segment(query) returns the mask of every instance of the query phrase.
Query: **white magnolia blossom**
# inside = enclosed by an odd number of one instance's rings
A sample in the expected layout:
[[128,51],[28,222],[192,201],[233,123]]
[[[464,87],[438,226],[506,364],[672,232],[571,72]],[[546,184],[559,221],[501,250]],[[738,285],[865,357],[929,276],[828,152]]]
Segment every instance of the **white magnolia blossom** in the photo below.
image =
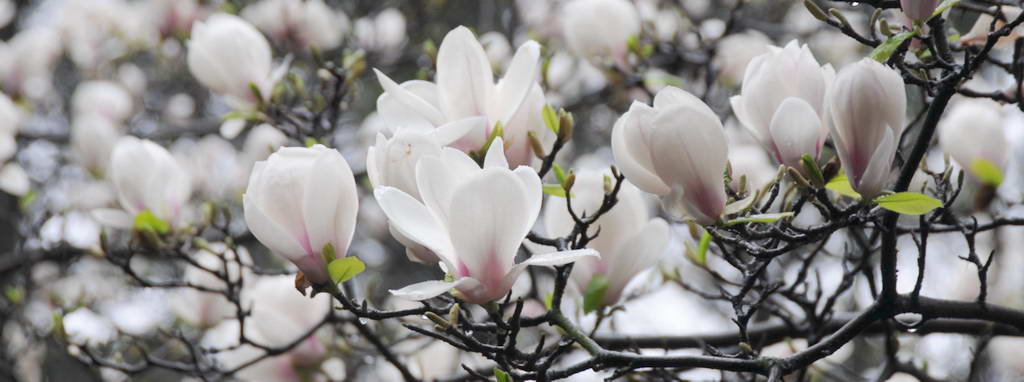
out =
[[832,122],[829,126],[838,155],[852,187],[865,198],[869,199],[879,195],[889,182],[892,165],[906,118],[906,99],[905,88],[902,78],[898,72],[870,58],[866,58],[841,70],[827,96]]
[[990,100],[974,99],[966,99],[955,104],[948,111],[945,117],[939,125],[939,139],[942,149],[946,152],[970,174],[977,176],[975,165],[976,161],[981,160],[987,161],[1001,171],[1005,171],[1009,152],[1009,142],[1006,132],[1002,109],[1000,105]]
[[133,109],[133,98],[120,84],[108,81],[88,81],[80,84],[76,87],[71,99],[73,111],[76,116],[90,114],[104,117],[116,122],[123,122],[131,116]]
[[98,175],[105,174],[110,163],[111,154],[119,139],[122,135],[120,126],[114,121],[98,114],[89,113],[76,116],[71,127],[71,141],[74,157],[81,166]]
[[310,148],[290,147],[281,148],[266,160],[255,163],[243,201],[246,222],[254,236],[270,250],[294,263],[310,282],[320,284],[330,281],[322,251],[327,244],[333,244],[336,257],[344,257],[347,253],[354,231],[358,207],[358,200],[354,176],[348,164],[338,151],[321,145],[316,145]]
[[19,196],[24,196],[30,191],[31,183],[27,173],[18,163],[10,162],[0,167],[0,190],[12,195]]
[[479,37],[479,41],[484,48],[487,56],[495,70],[502,70],[507,63],[512,58],[513,52],[512,46],[508,39],[502,32],[492,31],[483,34]]
[[[755,58],[748,64],[743,81],[743,94],[734,96],[729,100],[738,119],[778,162],[802,171],[801,156],[807,153],[817,160],[828,132],[825,96],[836,75],[831,65],[820,66],[807,45],[800,45],[794,39],[783,48],[769,46],[769,52]],[[790,77],[796,72],[801,78],[797,81]]]
[[[580,291],[586,291],[593,277],[600,275],[607,278],[608,287],[603,297],[603,305],[610,305],[618,302],[627,286],[633,278],[645,270],[657,264],[667,247],[670,236],[669,226],[665,221],[650,214],[650,207],[639,190],[628,181],[624,181],[618,194],[618,201],[613,208],[603,215],[591,226],[589,234],[600,233],[587,246],[601,253],[601,258],[591,257],[578,260],[570,277]],[[601,171],[583,170],[576,173],[575,183],[571,191],[574,211],[578,214],[593,215],[600,207],[605,196],[604,181],[607,174]],[[566,207],[564,197],[549,196],[544,216],[544,221],[549,237],[562,237],[568,235],[576,225]]]
[[239,161],[239,155],[231,143],[217,135],[209,135],[196,142],[179,140],[173,149],[175,155],[191,174],[193,187],[203,198],[220,201],[236,200],[245,185],[243,171],[249,170]]
[[285,145],[288,141],[287,136],[279,130],[267,124],[262,124],[253,128],[248,132],[243,147],[243,155],[246,160],[253,162],[264,160],[280,147]]
[[545,103],[544,95],[537,82],[540,48],[536,42],[528,41],[519,47],[502,79],[495,84],[491,65],[482,46],[466,27],[458,27],[447,34],[438,50],[436,83],[414,80],[399,85],[378,70],[377,77],[385,91],[377,101],[377,110],[388,123],[403,128],[433,128],[466,118],[483,116],[488,122],[483,128],[474,130],[451,145],[466,152],[480,150],[497,125],[502,126],[506,157],[512,166],[529,165],[535,158],[530,147],[528,133],[532,131],[546,148],[552,145],[555,138],[554,133],[544,125],[541,112]]
[[7,94],[24,96],[31,99],[40,99],[47,95],[52,89],[52,73],[62,52],[61,36],[52,28],[40,27],[23,30],[6,42],[0,42],[0,83]]
[[12,100],[5,94],[0,91],[0,164],[14,156],[17,149],[16,136],[20,128],[25,115],[20,108],[12,102]]
[[562,11],[563,27],[563,34],[571,50],[580,56],[593,60],[610,60],[623,67],[626,65],[627,43],[630,37],[640,34],[641,21],[637,8],[632,2],[624,0],[575,0],[565,5]]
[[100,345],[105,344],[115,339],[118,333],[112,322],[102,315],[96,313],[86,307],[82,307],[71,312],[63,316],[62,323],[69,342],[78,345]]
[[675,87],[666,87],[655,95],[653,107],[635,101],[627,113],[623,114],[614,125],[612,135],[612,147],[617,166],[630,181],[640,189],[660,196],[663,209],[675,218],[690,217],[701,224],[711,224],[718,221],[724,211],[726,198],[723,177],[728,155],[728,147],[721,122],[712,110],[698,98],[687,92]]
[[385,61],[390,61],[396,59],[398,55],[394,53],[406,42],[406,21],[404,16],[397,8],[388,8],[373,16],[369,16],[358,19],[353,26],[353,31],[361,48],[381,53],[387,56]]
[[929,18],[935,10],[939,2],[938,0],[900,0],[900,5],[902,10],[906,16],[913,20],[925,20]]
[[521,244],[538,218],[542,201],[542,186],[536,171],[522,165],[512,171],[501,149],[502,143],[500,137],[491,144],[482,169],[468,155],[446,147],[440,157],[422,157],[417,166],[416,177],[422,202],[395,187],[377,187],[374,194],[394,229],[411,240],[433,251],[441,261],[442,269],[453,277],[453,281],[427,281],[392,291],[395,295],[415,300],[424,300],[456,288],[465,300],[474,303],[487,303],[501,298],[509,292],[520,274],[530,265],[563,265],[584,257],[598,255],[594,250],[578,250],[535,255],[521,263],[515,265],[515,257]]
[[211,16],[204,22],[196,22],[193,26],[191,37],[188,43],[188,67],[200,83],[217,93],[225,96],[230,106],[237,108],[250,108],[260,101],[254,93],[252,87],[258,89],[262,97],[268,97],[277,79],[283,73],[272,73],[272,50],[265,37],[253,26],[241,18],[228,14],[218,13]]
[[243,8],[241,16],[276,40],[288,40],[296,44],[303,49],[314,46],[325,51],[338,47],[350,27],[348,18],[343,12],[333,10],[321,0],[263,0]]
[[146,19],[154,21],[161,37],[167,37],[184,34],[189,32],[200,11],[198,0],[150,0],[145,3]]
[[185,214],[184,209],[191,193],[191,181],[188,173],[165,148],[154,142],[125,135],[118,140],[111,155],[109,171],[122,211],[104,209],[94,210],[94,216],[104,224],[120,228],[130,228],[136,215],[144,210],[174,226],[182,222]]
[[748,63],[756,57],[769,51],[768,47],[773,43],[767,36],[755,30],[749,30],[741,33],[731,34],[721,39],[718,43],[713,63],[719,69],[718,77],[727,84],[738,84],[743,78]]

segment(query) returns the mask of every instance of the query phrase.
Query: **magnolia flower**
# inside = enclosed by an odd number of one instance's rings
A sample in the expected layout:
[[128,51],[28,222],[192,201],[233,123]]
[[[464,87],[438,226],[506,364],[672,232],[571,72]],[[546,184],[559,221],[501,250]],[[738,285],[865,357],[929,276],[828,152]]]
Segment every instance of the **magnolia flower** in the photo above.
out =
[[88,81],[80,84],[76,87],[71,100],[75,115],[91,114],[107,118],[114,122],[123,122],[131,116],[133,105],[132,96],[122,87],[116,83],[108,81]]
[[[641,272],[657,263],[664,253],[670,236],[668,224],[663,219],[650,217],[649,207],[640,191],[626,180],[618,193],[619,201],[613,208],[599,218],[591,228],[589,234],[601,233],[587,245],[602,254],[601,258],[589,257],[578,260],[571,275],[572,280],[580,291],[585,291],[593,278],[599,275],[607,277],[608,287],[603,297],[603,305],[610,305],[618,302],[630,281]],[[591,215],[600,208],[605,194],[604,179],[607,175],[603,172],[583,170],[577,173],[572,191],[573,208],[577,214]],[[575,224],[566,207],[564,198],[551,196],[548,200],[544,220],[549,237],[564,237],[573,230]]]
[[[806,45],[799,45],[794,39],[783,48],[770,46],[768,52],[753,59],[747,66],[743,82],[743,94],[732,97],[730,101],[737,118],[746,128],[769,152],[778,162],[802,171],[801,155],[808,154],[817,159],[828,132],[825,95],[835,76],[835,72],[831,65],[820,66]],[[798,72],[801,80],[795,81],[789,77]]]
[[141,212],[148,211],[156,217],[174,225],[181,222],[183,213],[182,209],[188,201],[191,191],[190,175],[165,148],[151,141],[125,136],[118,140],[113,150],[109,168],[110,176],[123,211],[101,209],[94,211],[94,216],[102,223],[120,228],[130,228],[136,215]]
[[407,39],[406,32],[406,21],[404,16],[397,8],[388,8],[383,10],[375,16],[360,18],[354,24],[353,29],[360,46],[365,49],[381,53],[386,56],[388,63],[399,55],[395,54]]
[[597,256],[594,250],[579,250],[535,255],[520,264],[513,263],[519,248],[539,214],[542,201],[541,182],[535,171],[523,165],[511,171],[501,149],[503,144],[498,137],[488,149],[482,170],[468,155],[446,147],[441,157],[422,157],[417,165],[416,177],[422,202],[395,187],[377,187],[374,194],[394,229],[411,240],[433,251],[441,261],[443,270],[453,277],[453,281],[427,281],[392,291],[395,295],[415,300],[424,300],[441,294],[451,289],[457,289],[466,301],[481,304],[500,299],[509,292],[519,275],[530,265],[563,265],[586,256]]
[[0,164],[12,157],[17,150],[17,145],[16,136],[20,128],[24,115],[21,110],[4,93],[0,92]]
[[688,215],[701,224],[711,224],[718,221],[724,211],[726,198],[723,177],[728,155],[728,147],[721,122],[712,110],[698,98],[678,88],[666,87],[655,95],[653,107],[635,101],[629,111],[619,118],[613,127],[612,138],[612,148],[617,166],[630,181],[640,189],[660,196],[664,210],[676,219]]
[[242,172],[249,170],[239,160],[239,155],[231,143],[216,135],[209,135],[196,142],[179,140],[172,149],[175,155],[191,174],[194,187],[198,194],[212,200],[236,200],[245,184],[242,180]]
[[627,43],[630,37],[640,34],[641,20],[636,6],[631,2],[624,0],[575,0],[565,5],[563,12],[563,34],[571,50],[580,56],[590,59],[610,59],[622,67],[626,66]]
[[259,31],[241,18],[227,14],[219,13],[211,16],[204,22],[196,22],[193,26],[191,39],[188,43],[188,65],[191,72],[203,85],[226,97],[229,104],[236,108],[251,108],[260,100],[250,87],[258,89],[262,97],[268,97],[276,80],[282,73],[272,73],[272,58],[270,45]]
[[30,191],[31,183],[27,173],[19,164],[12,162],[3,165],[0,169],[0,190],[15,196],[24,196]]
[[914,20],[927,20],[935,10],[938,4],[939,0],[900,0],[900,6],[906,16]]
[[45,27],[35,27],[20,31],[16,35],[6,42],[0,43],[0,81],[7,94],[23,96],[33,99],[41,99],[52,90],[52,73],[62,52],[61,37],[53,28]]
[[528,134],[531,130],[546,147],[554,143],[555,136],[542,122],[541,112],[545,103],[544,95],[536,81],[540,50],[536,42],[530,40],[519,47],[503,78],[495,85],[490,63],[481,45],[467,28],[459,27],[449,32],[438,50],[436,84],[424,81],[409,81],[399,85],[377,70],[377,77],[385,91],[377,100],[377,111],[391,124],[402,127],[431,128],[470,117],[485,116],[487,123],[484,128],[476,129],[454,143],[453,146],[466,152],[480,150],[496,126],[502,126],[508,161],[514,166],[530,164],[534,158],[531,152]]
[[719,41],[713,63],[719,70],[718,75],[726,84],[737,84],[742,78],[748,64],[752,59],[769,51],[772,41],[765,35],[754,30],[749,30],[741,33],[730,34]]
[[71,143],[74,155],[79,164],[94,174],[99,175],[106,173],[109,164],[112,151],[122,134],[115,122],[101,115],[89,113],[76,116],[71,128]]
[[866,58],[844,68],[837,77],[827,96],[832,122],[830,129],[840,159],[853,188],[864,197],[869,199],[879,195],[889,181],[892,163],[898,146],[898,141],[905,125],[906,99],[904,83],[899,73],[870,58]]
[[200,7],[197,0],[151,0],[146,3],[147,20],[155,20],[161,37],[167,37],[187,33],[191,28],[193,22],[196,18]]
[[311,148],[287,147],[279,149],[266,160],[255,163],[243,201],[246,222],[255,237],[272,251],[294,263],[310,282],[318,284],[329,282],[323,250],[328,243],[333,245],[336,256],[345,257],[354,232],[358,203],[355,181],[349,165],[338,151],[321,145],[316,145]]
[[942,149],[946,152],[968,172],[974,176],[979,177],[976,163],[980,160],[986,161],[1001,171],[1005,170],[1009,148],[1001,108],[997,103],[987,100],[979,100],[969,99],[956,103],[949,111],[939,126],[939,138]]
[[349,20],[343,12],[333,10],[321,0],[264,0],[243,8],[241,16],[269,35],[278,40],[290,40],[303,49],[313,46],[326,50],[336,48],[341,42],[349,27]]

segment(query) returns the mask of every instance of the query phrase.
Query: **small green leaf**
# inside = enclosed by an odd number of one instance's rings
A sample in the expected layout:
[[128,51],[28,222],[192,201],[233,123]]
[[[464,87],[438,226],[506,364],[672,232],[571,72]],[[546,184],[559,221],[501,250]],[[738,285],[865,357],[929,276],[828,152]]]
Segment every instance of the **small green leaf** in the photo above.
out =
[[24,299],[24,291],[21,287],[16,287],[8,286],[4,291],[4,295],[11,303],[16,305],[21,303]]
[[342,283],[365,271],[365,264],[355,256],[349,256],[331,261],[328,265],[328,271],[331,278],[334,283]]
[[819,187],[825,184],[824,176],[821,170],[816,161],[812,156],[808,154],[804,154],[801,158],[801,163],[804,168],[812,179],[810,179],[814,184],[815,186]]
[[306,137],[304,143],[307,148],[313,147],[315,145],[320,144],[320,143],[316,138],[312,137]]
[[587,314],[600,308],[603,302],[605,295],[610,284],[606,276],[595,273],[587,286],[584,296],[584,303],[583,305],[584,313]]
[[546,309],[550,311],[552,309],[553,303],[553,294],[549,292],[545,296],[544,301],[544,305]]
[[712,236],[709,232],[705,231],[701,238],[699,242],[697,251],[696,256],[698,263],[702,265],[707,264],[707,252],[710,246]]
[[564,188],[560,185],[556,184],[545,184],[542,189],[544,193],[550,195],[560,197],[566,197],[566,193]]
[[496,367],[495,369],[494,367],[494,375],[497,381],[498,382],[513,382],[511,378],[508,373]]
[[484,158],[494,140],[498,137],[503,137],[503,128],[500,121],[495,124],[495,126],[490,135],[483,146],[479,152],[482,158]]
[[559,183],[560,184],[564,184],[566,179],[566,176],[564,171],[559,165],[555,164],[551,167]]
[[993,186],[999,186],[1003,181],[1003,174],[999,167],[990,161],[983,159],[976,159],[971,164],[970,169],[971,173],[985,184]]
[[161,234],[167,234],[170,230],[169,224],[161,219],[152,214],[152,212],[148,210],[144,210],[136,215],[134,222],[134,228],[139,231],[145,231],[149,230]]
[[37,199],[38,195],[37,191],[30,191],[24,195],[19,199],[18,204],[19,209],[24,210],[31,206],[33,202]]
[[557,134],[559,130],[560,126],[560,121],[556,111],[549,105],[545,105],[542,110],[542,114],[543,120],[546,126],[555,133]]
[[873,200],[882,208],[899,213],[909,215],[922,215],[942,206],[942,202],[932,197],[923,194],[911,192],[901,192],[883,196]]
[[326,243],[322,249],[321,256],[326,264],[328,264],[333,261],[337,258],[336,253],[335,246],[331,243]]
[[928,19],[929,20],[932,18],[940,16],[944,12],[955,5],[961,1],[959,0],[944,0],[935,10]]
[[51,333],[57,337],[62,340],[67,340],[67,333],[66,335],[63,319],[63,314],[57,310],[52,313],[52,319],[53,325],[51,329]]
[[791,212],[785,212],[783,213],[773,213],[752,215],[738,218],[722,223],[726,226],[728,226],[745,223],[771,223],[786,218],[792,217],[795,213]]
[[840,173],[834,177],[826,184],[826,188],[842,195],[856,199],[862,199],[861,195],[854,190],[853,189],[847,177],[844,173]]
[[874,49],[870,54],[871,58],[879,62],[886,62],[895,52],[900,45],[909,38],[913,37],[917,33],[914,31],[907,31],[894,35]]

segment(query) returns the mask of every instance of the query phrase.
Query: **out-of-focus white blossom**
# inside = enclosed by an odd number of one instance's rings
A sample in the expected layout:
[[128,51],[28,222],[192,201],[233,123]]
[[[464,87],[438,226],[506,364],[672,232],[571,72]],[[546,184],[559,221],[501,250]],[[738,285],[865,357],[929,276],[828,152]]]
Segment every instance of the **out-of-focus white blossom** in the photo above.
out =
[[80,84],[76,87],[71,100],[74,113],[79,116],[89,114],[105,117],[115,122],[122,122],[128,119],[132,113],[133,103],[132,96],[122,87],[116,83],[108,81],[88,81]]
[[406,21],[404,16],[397,8],[388,8],[373,16],[369,16],[358,19],[353,26],[355,36],[358,40],[359,46],[365,49],[385,54],[388,59],[385,61],[391,61],[397,58],[398,54],[394,53],[406,42]]
[[200,11],[198,0],[150,0],[146,2],[146,15],[148,20],[155,23],[161,37],[179,36],[187,33],[191,30],[192,24],[198,16]]
[[740,33],[731,34],[721,39],[718,43],[713,63],[718,70],[718,76],[726,85],[738,84],[743,77],[748,63],[756,57],[769,51],[772,41],[762,33],[751,30]]
[[[835,70],[829,65],[820,66],[806,44],[801,46],[794,40],[782,48],[771,46],[769,52],[755,58],[747,66],[743,82],[743,94],[731,98],[732,107],[738,119],[747,129],[772,155],[778,162],[802,171],[801,156],[807,154],[816,159],[827,136],[827,111],[825,103],[825,95],[835,76]],[[792,75],[800,75],[800,81],[793,81]]]
[[52,89],[52,73],[62,52],[60,35],[51,28],[41,26],[21,31],[6,42],[0,43],[0,80],[6,93],[11,95],[22,96],[32,99],[40,99],[46,96]]
[[939,126],[939,138],[942,149],[946,152],[970,174],[976,177],[979,175],[975,166],[976,161],[983,160],[994,166],[1001,171],[1005,171],[1009,148],[1008,138],[1006,132],[1002,109],[999,104],[987,99],[965,99],[951,106]]
[[24,114],[21,109],[12,102],[4,93],[0,92],[0,163],[3,163],[14,155],[17,149],[16,135],[20,129],[20,126],[24,118]]
[[657,93],[652,107],[635,101],[628,111],[614,125],[612,135],[612,146],[617,166],[630,181],[640,189],[660,196],[664,210],[675,218],[691,217],[701,224],[711,224],[718,221],[724,211],[726,198],[723,177],[728,155],[728,148],[722,125],[716,114],[698,98],[687,92],[675,87],[667,87]]
[[301,49],[316,47],[323,50],[335,49],[339,45],[348,31],[350,22],[344,12],[333,10],[321,0],[263,0],[243,8],[241,16],[276,40],[281,41],[289,41],[297,45]]
[[530,265],[563,265],[597,253],[591,249],[534,255],[523,263],[515,264],[515,257],[522,242],[532,227],[540,211],[542,200],[540,179],[534,170],[523,166],[511,171],[501,148],[503,143],[499,137],[489,147],[482,170],[469,156],[447,147],[440,157],[424,157],[418,162],[416,178],[422,202],[394,187],[377,187],[374,194],[394,229],[404,236],[433,251],[441,261],[442,268],[453,277],[453,281],[425,281],[391,292],[397,296],[417,300],[428,299],[456,288],[467,302],[482,304],[499,299],[508,293],[520,274]]
[[636,7],[632,2],[624,0],[574,0],[565,5],[562,11],[563,31],[564,36],[571,50],[577,54],[588,59],[600,61],[609,60],[623,67],[626,66],[627,42],[631,36],[637,36],[640,32],[640,17]]
[[[650,207],[639,190],[626,180],[618,193],[618,202],[613,208],[599,218],[588,234],[601,233],[587,245],[601,253],[601,258],[587,257],[576,261],[571,278],[580,291],[586,291],[593,277],[600,275],[607,278],[608,287],[603,297],[603,305],[610,305],[618,302],[630,281],[637,275],[656,264],[665,252],[670,236],[668,224],[660,218],[650,216]],[[583,170],[577,173],[572,191],[573,209],[578,214],[593,215],[601,206],[605,193],[604,183],[607,173],[593,170]],[[575,223],[566,207],[564,198],[549,195],[544,220],[549,237],[564,237],[573,230]]]
[[898,72],[870,58],[866,58],[841,70],[827,96],[828,104],[833,124],[829,124],[837,152],[853,189],[868,199],[878,196],[889,182],[892,163],[897,149],[898,141],[905,125],[906,103],[905,87],[902,78]]
[[27,173],[18,163],[10,162],[0,167],[0,190],[16,196],[24,196],[30,191],[31,183]]
[[294,263],[310,282],[318,284],[329,282],[323,250],[327,244],[333,244],[337,258],[346,256],[354,232],[358,207],[355,179],[348,164],[338,151],[321,145],[316,145],[310,148],[288,147],[279,149],[265,161],[256,163],[249,178],[249,184],[243,197],[246,223],[255,237],[272,251]]
[[190,264],[185,269],[182,281],[213,291],[206,291],[190,288],[182,288],[175,291],[170,300],[170,309],[184,320],[201,328],[209,328],[224,320],[236,317],[235,306],[217,291],[227,291],[225,281],[209,271],[217,272],[228,271],[224,275],[234,284],[244,277],[247,282],[255,277],[247,266],[252,266],[252,261],[247,250],[240,246],[237,251],[230,250],[224,243],[211,243],[205,248],[197,250],[190,256],[200,268]]
[[239,17],[227,14],[219,13],[211,16],[204,22],[196,22],[193,26],[191,38],[188,43],[188,65],[191,72],[203,85],[224,96],[233,108],[250,108],[261,101],[253,91],[253,87],[259,91],[261,97],[269,97],[272,88],[280,74],[272,72],[272,54],[270,46],[265,37],[253,26]]
[[78,345],[101,345],[111,341],[117,336],[117,331],[112,323],[105,317],[94,312],[87,307],[83,307],[75,310],[63,316],[62,323],[69,342]]
[[96,211],[101,222],[121,228],[132,227],[134,215],[147,210],[157,217],[175,226],[183,220],[185,213],[184,209],[191,193],[191,181],[188,173],[165,148],[154,142],[126,136],[118,140],[111,155],[109,171],[111,180],[114,185],[123,212],[119,215],[113,211],[105,210]]
[[78,162],[83,167],[98,175],[105,174],[110,163],[111,152],[122,135],[120,127],[112,120],[98,114],[89,113],[76,116],[71,127],[71,141],[74,157]]
[[262,124],[253,128],[249,131],[243,146],[243,154],[246,160],[253,162],[264,160],[279,148],[283,146],[288,142],[288,138],[279,130],[267,124]]
[[209,135],[196,142],[178,146],[181,150],[175,150],[175,154],[190,173],[193,187],[202,197],[219,201],[226,201],[237,200],[244,185],[242,181],[242,173],[244,169],[238,158],[238,153],[230,143],[217,135]]

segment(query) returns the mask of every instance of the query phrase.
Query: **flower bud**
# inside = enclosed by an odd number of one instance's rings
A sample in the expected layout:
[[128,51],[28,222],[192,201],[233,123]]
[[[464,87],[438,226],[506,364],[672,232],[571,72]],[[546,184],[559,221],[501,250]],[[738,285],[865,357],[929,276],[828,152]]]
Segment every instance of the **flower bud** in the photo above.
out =
[[109,173],[121,206],[132,217],[145,210],[173,226],[181,221],[184,207],[188,201],[191,191],[191,183],[189,174],[165,148],[151,141],[125,136],[118,140],[111,154]]
[[354,177],[348,164],[338,151],[321,145],[316,145],[310,148],[287,147],[279,149],[265,161],[257,162],[251,173],[247,190],[243,197],[243,203],[246,222],[255,237],[272,251],[294,263],[310,282],[320,284],[330,281],[322,252],[327,244],[333,244],[336,256],[346,256],[354,231],[358,202]]
[[928,19],[935,10],[938,4],[938,0],[900,0],[900,4],[901,8],[906,15],[908,17],[913,20],[923,21]]
[[898,141],[905,125],[906,103],[905,85],[899,73],[869,57],[844,68],[837,77],[827,96],[832,120],[831,133],[840,159],[853,188],[865,198],[870,199],[878,195],[889,182]]
[[254,92],[253,87],[264,97],[268,97],[275,81],[271,72],[272,58],[270,45],[264,37],[256,28],[237,16],[219,13],[211,16],[204,22],[196,22],[193,26],[191,39],[188,43],[188,65],[191,72],[201,84],[226,97],[229,104],[236,108],[250,108],[261,101]]
[[958,102],[949,110],[939,126],[939,140],[943,151],[948,152],[952,158],[970,174],[975,178],[981,178],[986,174],[979,174],[980,167],[975,163],[980,160],[986,161],[1002,173],[1005,169],[1009,151],[1008,140],[1004,126],[1004,120],[1001,107],[993,101],[984,99],[969,99]]
[[656,94],[653,107],[637,102],[614,125],[612,135],[612,147],[617,166],[631,182],[642,190],[659,195],[665,211],[675,218],[691,217],[701,224],[711,224],[718,221],[724,211],[726,198],[723,177],[727,161],[728,149],[721,122],[711,109],[698,98],[678,88],[667,87]]
[[349,27],[349,20],[344,13],[332,9],[321,0],[264,0],[243,8],[241,13],[244,18],[276,40],[288,40],[294,43],[301,49],[306,49],[314,46],[323,50],[335,49],[341,42]]

